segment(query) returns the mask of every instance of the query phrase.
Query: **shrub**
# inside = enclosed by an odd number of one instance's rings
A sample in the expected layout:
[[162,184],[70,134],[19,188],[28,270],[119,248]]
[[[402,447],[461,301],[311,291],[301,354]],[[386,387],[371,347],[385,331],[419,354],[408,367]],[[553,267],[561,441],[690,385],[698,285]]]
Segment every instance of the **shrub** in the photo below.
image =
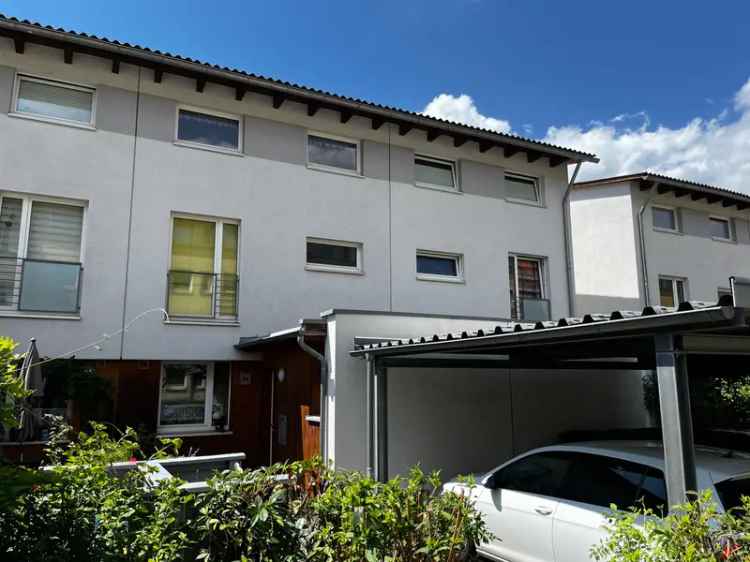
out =
[[[61,433],[55,431],[49,456],[55,464],[52,481],[40,483],[11,504],[0,508],[0,560],[175,562],[179,560],[281,562],[397,562],[456,562],[472,557],[474,544],[490,538],[469,497],[452,493],[441,495],[439,477],[414,468],[408,476],[381,483],[356,472],[337,472],[324,468],[319,460],[275,465],[267,469],[222,471],[209,479],[207,492],[195,495],[181,491],[179,479],[170,479],[153,485],[146,470],[131,470],[115,477],[109,469],[111,462],[144,457],[133,430],[111,435],[103,424],[93,424],[93,431],[66,443]],[[155,456],[163,456],[178,449],[180,441],[167,441]]]
[[743,498],[744,508],[727,513],[721,512],[713,501],[711,492],[707,491],[690,501],[676,507],[666,516],[662,518],[649,509],[618,510],[613,506],[609,517],[608,536],[598,545],[592,549],[592,555],[598,561],[647,562],[684,562],[747,561],[750,542],[750,498]]

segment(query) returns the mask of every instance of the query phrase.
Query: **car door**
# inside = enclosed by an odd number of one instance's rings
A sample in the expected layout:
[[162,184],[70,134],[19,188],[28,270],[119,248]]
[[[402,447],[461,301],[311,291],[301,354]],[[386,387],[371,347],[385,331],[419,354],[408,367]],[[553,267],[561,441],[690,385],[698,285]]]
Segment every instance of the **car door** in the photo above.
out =
[[648,466],[620,459],[585,453],[578,453],[566,480],[562,485],[560,501],[554,517],[553,530],[555,562],[578,562],[593,560],[590,550],[607,536],[607,519],[612,503],[621,509],[644,505],[659,513],[666,504],[666,487],[662,471]]
[[489,477],[478,493],[476,506],[483,513],[488,528],[497,538],[479,549],[497,559],[509,562],[554,562],[552,526],[554,515],[558,506],[556,495],[572,463],[567,454],[559,452],[541,452],[525,456],[506,464]]

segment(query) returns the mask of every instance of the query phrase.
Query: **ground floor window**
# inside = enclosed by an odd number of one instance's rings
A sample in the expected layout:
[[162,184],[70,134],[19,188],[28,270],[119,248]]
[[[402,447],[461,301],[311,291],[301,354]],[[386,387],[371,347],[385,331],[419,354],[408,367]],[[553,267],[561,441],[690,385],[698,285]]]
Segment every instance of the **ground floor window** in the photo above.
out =
[[659,277],[659,287],[660,305],[667,307],[677,307],[681,302],[685,302],[687,298],[686,284],[687,280],[682,278],[666,277]]
[[167,362],[162,365],[158,419],[159,432],[196,431],[216,429],[227,430],[229,421],[230,371],[228,363]]

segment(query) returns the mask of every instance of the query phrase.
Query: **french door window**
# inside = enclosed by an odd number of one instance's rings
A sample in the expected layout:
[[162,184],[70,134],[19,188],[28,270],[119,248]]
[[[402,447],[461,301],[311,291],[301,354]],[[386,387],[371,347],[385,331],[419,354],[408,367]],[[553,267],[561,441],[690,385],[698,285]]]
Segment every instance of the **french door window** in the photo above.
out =
[[176,216],[173,218],[171,260],[168,283],[167,310],[170,316],[181,317],[207,318],[219,320],[236,320],[238,315],[238,260],[239,226],[237,222],[225,220],[208,220]]
[[79,309],[80,284],[82,268],[82,240],[85,209],[82,205],[10,194],[0,194],[0,309],[36,312],[63,313],[77,313]]
[[550,316],[549,302],[545,297],[545,292],[543,270],[543,259],[513,255],[509,255],[509,276],[511,316],[515,320],[527,320],[532,321],[549,320]]

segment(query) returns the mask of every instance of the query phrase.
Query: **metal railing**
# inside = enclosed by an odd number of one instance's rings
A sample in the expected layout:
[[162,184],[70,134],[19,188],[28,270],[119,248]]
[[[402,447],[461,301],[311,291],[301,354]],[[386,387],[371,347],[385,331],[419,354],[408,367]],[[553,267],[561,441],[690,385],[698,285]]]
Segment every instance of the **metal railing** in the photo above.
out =
[[81,263],[33,259],[22,259],[0,256],[0,309],[52,313],[77,313],[80,309],[80,288],[83,268]]
[[171,270],[167,274],[167,283],[166,308],[170,317],[200,319],[234,322],[238,317],[239,278],[237,275]]
[[532,322],[543,321],[547,321],[551,319],[550,299],[546,299],[520,298],[511,298],[511,305],[512,319],[515,320]]

